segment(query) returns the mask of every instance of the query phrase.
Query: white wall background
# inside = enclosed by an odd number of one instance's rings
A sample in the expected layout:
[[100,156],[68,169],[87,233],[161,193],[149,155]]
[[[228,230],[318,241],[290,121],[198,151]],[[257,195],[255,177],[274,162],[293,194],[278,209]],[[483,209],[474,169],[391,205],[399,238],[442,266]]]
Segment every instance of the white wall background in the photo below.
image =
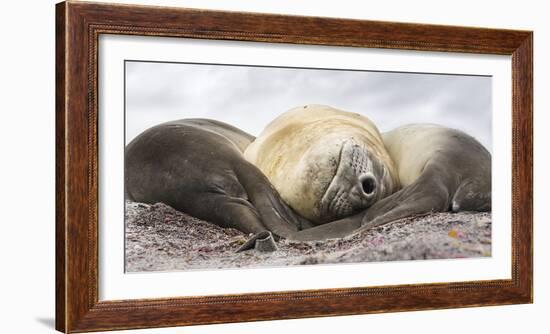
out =
[[[54,27],[54,1],[34,0],[3,2],[0,6],[0,26],[2,45],[0,56],[0,155],[0,208],[1,212],[0,249],[1,270],[0,283],[0,332],[13,333],[53,333],[54,301]],[[341,317],[278,321],[134,331],[138,333],[272,333],[304,331],[320,333],[349,332],[354,333],[375,332],[392,333],[405,331],[409,333],[546,333],[549,329],[546,320],[550,306],[550,271],[547,257],[550,252],[550,244],[545,239],[550,235],[549,214],[544,208],[548,197],[550,159],[546,153],[546,146],[550,139],[549,123],[550,97],[547,91],[550,86],[550,26],[544,1],[525,0],[520,3],[516,1],[388,1],[364,2],[349,0],[332,1],[308,0],[299,1],[281,0],[248,1],[242,0],[229,0],[145,1],[131,0],[135,3],[168,4],[190,7],[385,20],[535,30],[535,286],[535,304]]]

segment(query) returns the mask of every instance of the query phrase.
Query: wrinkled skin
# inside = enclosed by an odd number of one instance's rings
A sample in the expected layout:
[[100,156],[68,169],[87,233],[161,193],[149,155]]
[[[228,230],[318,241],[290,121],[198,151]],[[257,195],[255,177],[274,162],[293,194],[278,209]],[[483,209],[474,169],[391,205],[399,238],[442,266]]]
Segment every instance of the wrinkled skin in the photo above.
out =
[[342,146],[339,156],[338,168],[327,189],[321,199],[319,204],[321,215],[324,219],[324,223],[347,217],[368,208],[381,199],[391,194],[397,185],[392,179],[388,170],[384,163],[364,145],[359,144],[352,140],[347,140]]

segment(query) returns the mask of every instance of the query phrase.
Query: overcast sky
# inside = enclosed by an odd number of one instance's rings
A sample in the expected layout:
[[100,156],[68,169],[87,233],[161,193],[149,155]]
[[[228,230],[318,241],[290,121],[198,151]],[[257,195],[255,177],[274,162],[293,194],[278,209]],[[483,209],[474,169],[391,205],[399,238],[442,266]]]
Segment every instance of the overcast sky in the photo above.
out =
[[144,130],[162,122],[186,118],[208,118],[223,121],[254,135],[258,135],[266,125],[278,115],[294,107],[306,104],[324,104],[340,109],[363,114],[372,120],[383,133],[403,124],[416,123],[435,123],[462,130],[478,139],[491,152],[491,78],[475,76],[330,70],[213,65],[141,62],[126,62],[126,139],[127,143]]

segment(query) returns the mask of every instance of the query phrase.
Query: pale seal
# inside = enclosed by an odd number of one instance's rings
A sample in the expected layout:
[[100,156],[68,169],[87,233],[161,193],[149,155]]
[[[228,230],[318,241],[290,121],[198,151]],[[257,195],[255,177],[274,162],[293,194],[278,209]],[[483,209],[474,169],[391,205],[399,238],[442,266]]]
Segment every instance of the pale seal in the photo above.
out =
[[412,124],[403,126],[383,134],[384,143],[393,160],[396,164],[402,188],[397,192],[375,203],[367,212],[363,220],[363,226],[372,227],[401,218],[413,215],[431,212],[460,211],[491,211],[491,155],[484,146],[471,136],[461,131],[432,124]]
[[342,111],[328,106],[318,105],[306,105],[289,110],[272,121],[244,152],[245,158],[260,169],[268,178],[284,200],[298,213],[316,225],[327,223],[360,212],[399,188],[397,173],[391,158],[385,148],[378,129],[368,118],[359,114]]

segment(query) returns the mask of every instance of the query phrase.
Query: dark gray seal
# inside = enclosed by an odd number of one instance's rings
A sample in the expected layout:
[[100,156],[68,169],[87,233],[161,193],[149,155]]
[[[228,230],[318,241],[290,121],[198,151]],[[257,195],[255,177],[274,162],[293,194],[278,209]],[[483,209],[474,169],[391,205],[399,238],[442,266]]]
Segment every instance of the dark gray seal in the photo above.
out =
[[166,123],[155,126],[143,132],[128,144],[125,151],[125,189],[127,198],[134,201],[149,203],[162,202],[190,215],[221,226],[235,228],[246,233],[258,234],[264,239],[262,232],[268,231],[283,237],[292,237],[293,233],[310,226],[307,221],[296,214],[281,200],[280,196],[260,170],[243,158],[242,152],[250,143],[254,137],[232,126],[218,121],[202,119],[185,119]]

